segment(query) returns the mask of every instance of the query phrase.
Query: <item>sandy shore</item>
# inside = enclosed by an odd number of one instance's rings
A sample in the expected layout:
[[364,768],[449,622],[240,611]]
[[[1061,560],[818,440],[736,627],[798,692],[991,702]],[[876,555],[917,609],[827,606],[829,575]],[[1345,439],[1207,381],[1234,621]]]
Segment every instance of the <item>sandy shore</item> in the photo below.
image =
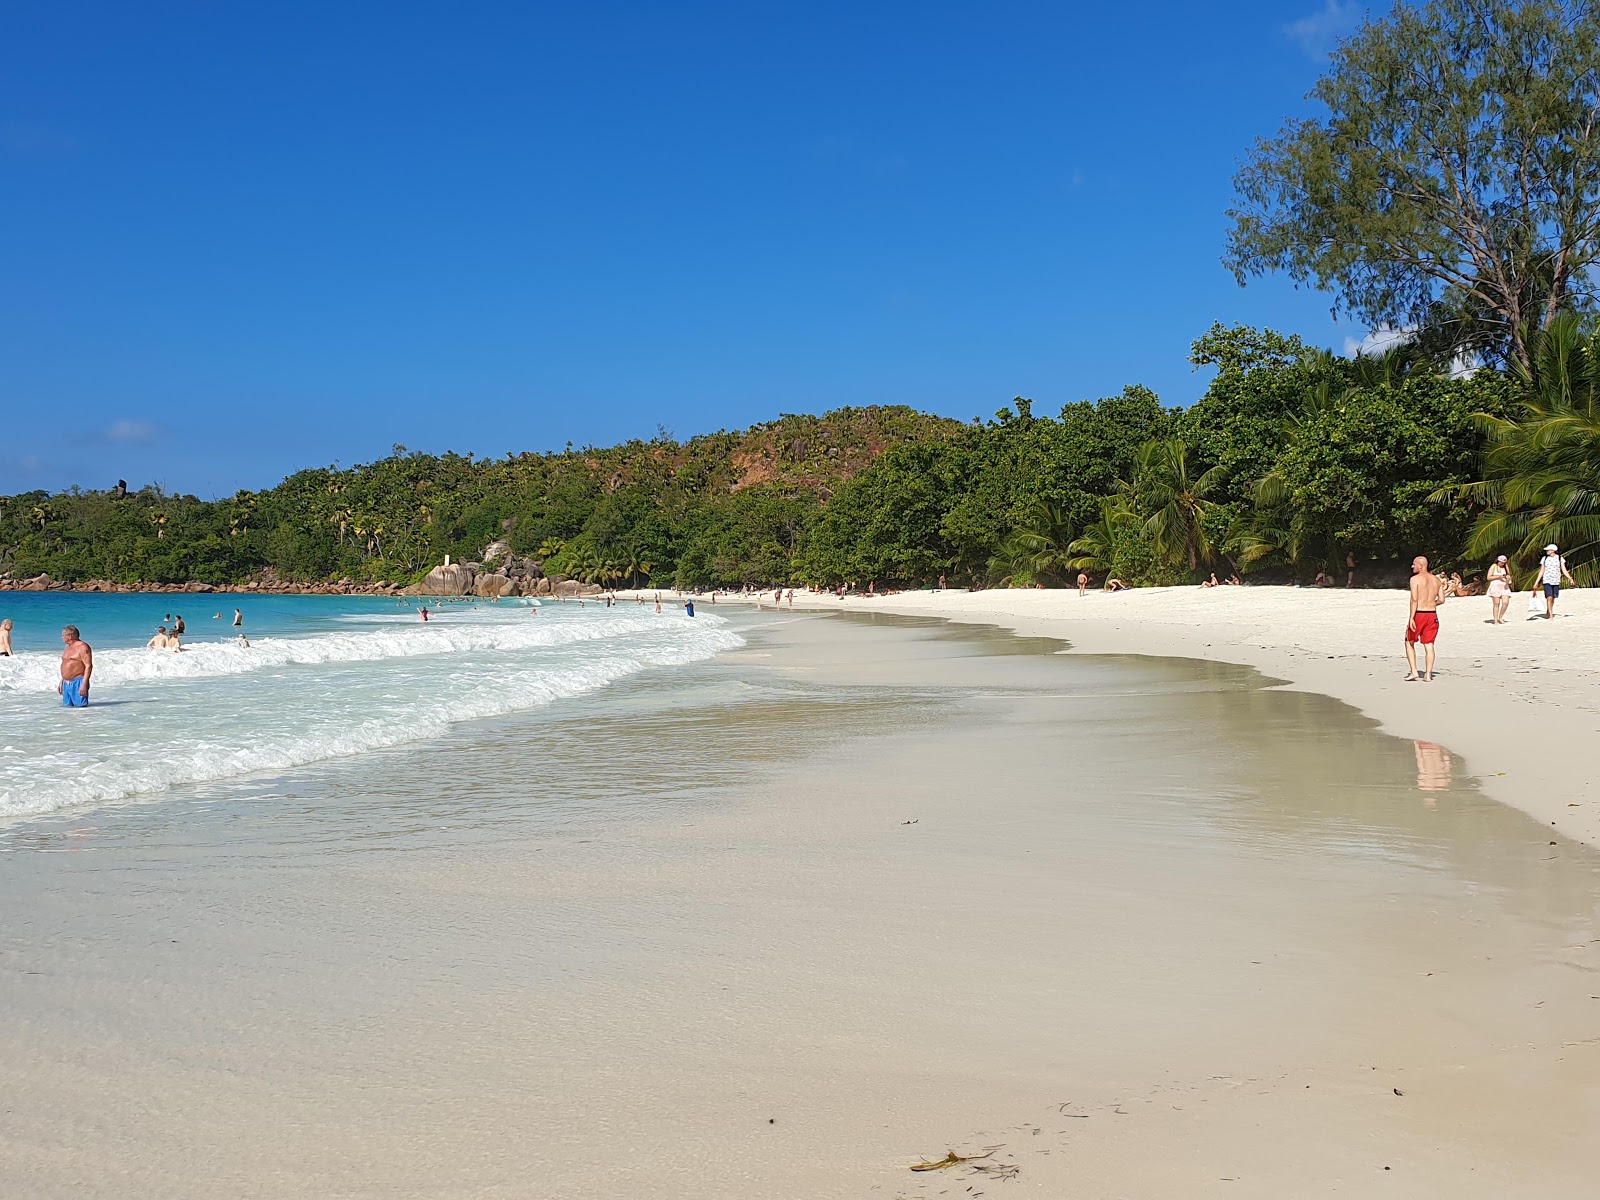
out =
[[[743,650],[521,718],[316,768],[227,795],[201,789],[45,824],[11,838],[0,876],[0,1070],[10,1096],[0,1138],[0,1194],[34,1197],[259,1197],[754,1200],[1115,1197],[1579,1197],[1591,1194],[1600,952],[1593,916],[1600,858],[1487,797],[1442,755],[1420,780],[1412,748],[1326,696],[1264,688],[1249,670],[1173,659],[1060,657],[1051,643],[938,621],[826,620],[767,612]],[[919,1158],[994,1156],[919,1174]]]
[[1366,713],[1394,735],[1437,743],[1461,756],[1489,794],[1528,813],[1565,836],[1600,846],[1600,783],[1587,765],[1600,725],[1600,593],[1574,589],[1561,595],[1555,620],[1528,619],[1525,591],[1513,597],[1506,625],[1493,626],[1487,597],[1452,599],[1441,611],[1437,677],[1432,685],[1404,683],[1403,635],[1408,604],[1404,592],[1266,587],[1141,589],[1119,593],[1018,590],[915,592],[874,599],[796,594],[795,608],[904,614],[999,626],[1019,633],[1061,638],[1078,653],[1124,653],[1204,659],[1249,665],[1292,688],[1333,696]]

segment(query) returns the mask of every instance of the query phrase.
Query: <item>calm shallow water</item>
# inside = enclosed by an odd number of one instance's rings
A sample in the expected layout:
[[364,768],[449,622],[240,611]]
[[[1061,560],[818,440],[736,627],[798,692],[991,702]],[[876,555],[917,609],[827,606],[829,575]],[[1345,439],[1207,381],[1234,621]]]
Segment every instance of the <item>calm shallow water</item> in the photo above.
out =
[[[1004,1098],[1047,1070],[1084,1092],[1166,1074],[1234,1025],[1260,1031],[1239,1069],[1302,1052],[1273,1016],[1290,1011],[1319,1037],[1348,1037],[1358,1060],[1437,1036],[1388,997],[1426,973],[1447,982],[1425,999],[1441,1030],[1465,1028],[1481,994],[1562,1021],[1561,990],[1594,978],[1600,858],[1481,796],[1444,751],[1390,738],[1333,700],[1270,689],[1245,669],[1185,661],[1050,657],[1051,644],[930,623],[760,616],[728,610],[728,627],[748,643],[714,658],[641,668],[617,683],[401,745],[12,822],[0,840],[0,1064],[19,1103],[0,1156],[0,1192],[41,1195],[862,1195],[862,1177],[797,1191],[791,1180],[861,1130],[908,1129],[949,1097]],[[765,1148],[742,1131],[751,1097],[784,1115],[779,1142]],[[791,650],[816,633],[825,643],[820,664]],[[1509,1019],[1496,1036],[1514,1042],[1538,1031]]]

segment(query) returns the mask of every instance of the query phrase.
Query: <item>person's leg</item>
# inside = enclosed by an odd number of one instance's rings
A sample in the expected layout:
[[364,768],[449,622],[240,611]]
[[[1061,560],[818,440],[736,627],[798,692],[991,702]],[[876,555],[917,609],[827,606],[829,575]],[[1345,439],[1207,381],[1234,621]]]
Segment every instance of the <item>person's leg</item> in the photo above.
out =
[[1546,616],[1547,620],[1552,618],[1556,600],[1556,596],[1551,588],[1547,585],[1545,588]]
[[1415,645],[1416,644],[1408,638],[1405,643],[1405,653],[1409,671],[1407,680],[1414,680],[1418,678]]
[[1435,660],[1435,644],[1431,641],[1425,644],[1425,666],[1424,681],[1431,681],[1433,676]]

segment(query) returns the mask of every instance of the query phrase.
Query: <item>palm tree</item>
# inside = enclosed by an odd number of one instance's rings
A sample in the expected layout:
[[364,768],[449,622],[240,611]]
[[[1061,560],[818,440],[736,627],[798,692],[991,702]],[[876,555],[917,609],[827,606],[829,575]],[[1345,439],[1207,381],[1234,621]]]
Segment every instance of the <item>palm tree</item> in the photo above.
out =
[[1561,315],[1546,330],[1530,335],[1529,364],[1512,368],[1528,392],[1520,417],[1507,419],[1480,414],[1477,419],[1486,436],[1483,480],[1435,493],[1434,499],[1462,498],[1483,507],[1466,544],[1468,553],[1482,558],[1502,551],[1530,564],[1547,542],[1561,545],[1577,579],[1586,584],[1600,583],[1600,339],[1574,316]]
[[1067,565],[1072,569],[1098,574],[1108,574],[1113,571],[1120,545],[1136,519],[1121,496],[1102,501],[1099,519],[1087,526],[1069,546],[1070,558]]
[[1058,586],[1066,585],[1074,536],[1072,523],[1061,506],[1041,499],[1035,501],[1025,522],[1005,539],[997,549],[989,564],[989,576],[992,585],[1004,585],[1042,583]]
[[1188,446],[1180,439],[1158,439],[1146,443],[1140,448],[1133,490],[1139,511],[1148,514],[1142,528],[1158,555],[1172,565],[1186,561],[1191,571],[1198,570],[1201,562],[1213,559],[1216,550],[1205,524],[1219,506],[1211,498],[1226,476],[1221,467],[1214,467],[1195,477],[1187,459]]

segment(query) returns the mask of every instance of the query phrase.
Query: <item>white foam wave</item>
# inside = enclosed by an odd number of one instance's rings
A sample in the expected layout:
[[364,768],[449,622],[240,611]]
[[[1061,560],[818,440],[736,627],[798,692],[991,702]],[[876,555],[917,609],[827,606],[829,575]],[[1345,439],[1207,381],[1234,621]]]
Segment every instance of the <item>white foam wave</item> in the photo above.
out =
[[[710,615],[700,619],[669,615],[541,622],[530,615],[511,622],[464,624],[410,622],[403,628],[320,634],[299,638],[261,637],[246,647],[235,640],[190,642],[180,653],[147,649],[112,648],[95,652],[94,687],[101,689],[121,683],[184,680],[230,676],[294,665],[316,665],[475,652],[510,652],[617,639],[661,632],[724,626],[723,618]],[[56,691],[59,659],[55,654],[23,653],[0,661],[0,691]]]
[[[660,619],[644,622],[655,636],[627,642],[615,640],[623,621],[593,624],[588,641],[606,641],[592,653],[566,654],[543,662],[537,653],[498,661],[494,669],[442,677],[436,682],[351,693],[328,681],[254,698],[255,708],[244,720],[220,712],[207,728],[204,709],[161,738],[111,737],[91,745],[74,738],[55,751],[29,755],[22,764],[0,763],[0,817],[37,816],[67,807],[118,800],[186,784],[213,782],[246,775],[279,772],[319,762],[439,736],[456,724],[524,711],[601,689],[647,668],[697,661],[742,644],[742,639],[717,623],[683,620],[692,629],[667,628]],[[492,638],[511,636],[506,630],[480,629],[463,644],[475,648],[499,648]],[[107,713],[92,709],[61,714],[64,722]],[[465,630],[425,631],[443,633],[452,647],[461,645]],[[284,642],[301,647],[326,638]],[[527,649],[542,643],[521,641],[518,648]],[[291,661],[353,661],[345,659],[296,659]],[[436,647],[414,653],[446,653]]]

